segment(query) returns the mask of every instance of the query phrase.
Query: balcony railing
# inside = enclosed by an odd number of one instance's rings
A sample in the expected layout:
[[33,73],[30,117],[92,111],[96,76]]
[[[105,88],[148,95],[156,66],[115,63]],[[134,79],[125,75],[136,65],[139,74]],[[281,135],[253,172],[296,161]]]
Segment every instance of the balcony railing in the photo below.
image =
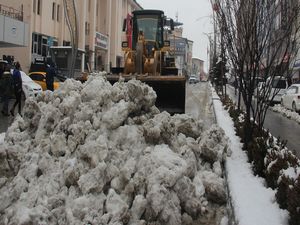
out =
[[22,21],[23,21],[23,11],[17,10],[12,7],[9,7],[2,4],[0,4],[0,14],[1,14],[8,17]]

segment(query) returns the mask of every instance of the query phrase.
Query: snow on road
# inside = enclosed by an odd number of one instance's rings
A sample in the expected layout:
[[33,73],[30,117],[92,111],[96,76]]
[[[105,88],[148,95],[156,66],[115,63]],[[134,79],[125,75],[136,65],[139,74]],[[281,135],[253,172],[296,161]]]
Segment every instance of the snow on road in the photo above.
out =
[[280,113],[284,116],[290,119],[295,121],[300,124],[300,114],[297,112],[295,112],[285,108],[279,104],[274,105],[276,106],[270,107],[270,108],[272,111]]
[[66,80],[59,90],[47,92],[36,100],[28,99],[23,109],[23,118],[17,116],[5,135],[4,142],[0,143],[0,224],[115,224],[141,225],[146,224],[178,225],[215,224],[227,225],[227,198],[221,165],[226,156],[227,139],[221,129],[215,125],[206,130],[203,123],[185,114],[171,116],[165,112],[160,113],[154,104],[156,95],[152,89],[139,81],[119,82],[112,86],[100,76],[91,76],[85,84],[72,80]]

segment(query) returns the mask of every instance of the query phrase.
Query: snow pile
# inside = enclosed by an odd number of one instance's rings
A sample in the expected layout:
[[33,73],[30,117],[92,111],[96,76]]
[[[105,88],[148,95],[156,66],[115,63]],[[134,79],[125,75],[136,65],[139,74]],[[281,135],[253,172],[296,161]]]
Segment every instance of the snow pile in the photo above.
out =
[[300,117],[299,113],[292,111],[283,107],[279,104],[274,105],[276,106],[270,107],[272,111],[281,113],[283,115],[288,118],[297,122],[300,123]]
[[227,141],[222,130],[214,125],[205,132],[201,123],[184,114],[171,116],[165,112],[160,113],[155,106],[156,93],[150,87],[138,81],[118,82],[113,86],[102,77],[91,76],[85,84],[72,80],[66,80],[59,90],[53,92],[47,92],[36,100],[28,99],[23,109],[24,117],[17,117],[7,132],[3,143],[0,144],[0,224],[129,224],[133,225],[146,224],[225,224],[227,199],[221,165],[225,157]]

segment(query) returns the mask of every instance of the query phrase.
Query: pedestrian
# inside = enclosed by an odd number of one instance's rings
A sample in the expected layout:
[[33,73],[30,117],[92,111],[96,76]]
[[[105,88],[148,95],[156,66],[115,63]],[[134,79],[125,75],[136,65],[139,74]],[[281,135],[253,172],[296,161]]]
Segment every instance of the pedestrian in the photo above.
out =
[[8,64],[4,66],[4,71],[1,78],[1,83],[0,83],[2,95],[3,104],[1,112],[4,116],[9,116],[8,111],[9,101],[13,91],[12,88],[12,75],[10,71],[10,67]]
[[52,61],[50,64],[51,65],[47,67],[46,72],[46,82],[47,90],[55,91],[54,90],[54,77],[56,76],[56,72],[55,65]]
[[0,90],[1,104],[3,101],[3,95],[2,97],[3,93],[2,84],[1,79],[5,69],[5,62],[1,60],[0,61]]
[[5,67],[5,63],[4,62],[0,60],[0,80],[2,76],[2,75],[4,72]]
[[18,105],[18,112],[21,116],[21,106],[22,88],[22,81],[20,69],[20,63],[18,62],[16,62],[14,71],[13,72],[12,78],[13,82],[13,87],[16,100],[13,106],[10,111],[11,115],[14,116],[14,111],[16,106]]

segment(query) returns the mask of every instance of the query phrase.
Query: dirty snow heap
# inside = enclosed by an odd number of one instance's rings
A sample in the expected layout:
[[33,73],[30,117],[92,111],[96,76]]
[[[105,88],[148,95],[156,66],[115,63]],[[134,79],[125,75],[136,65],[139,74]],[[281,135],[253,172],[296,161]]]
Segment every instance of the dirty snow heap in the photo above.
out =
[[203,131],[203,123],[184,114],[172,116],[166,112],[160,113],[155,106],[156,95],[152,88],[136,80],[126,82],[120,81],[112,85],[101,75],[91,76],[85,84],[71,79],[66,80],[59,89],[53,92],[46,91],[42,96],[27,99],[23,111],[23,117],[17,117],[6,133],[4,141],[0,146],[0,224],[48,224],[70,224],[74,225],[91,224],[128,224],[133,225],[154,224],[158,225],[203,224],[226,224],[227,217],[226,204],[227,200],[222,169],[222,165],[226,152],[227,141],[222,130],[215,126]]

